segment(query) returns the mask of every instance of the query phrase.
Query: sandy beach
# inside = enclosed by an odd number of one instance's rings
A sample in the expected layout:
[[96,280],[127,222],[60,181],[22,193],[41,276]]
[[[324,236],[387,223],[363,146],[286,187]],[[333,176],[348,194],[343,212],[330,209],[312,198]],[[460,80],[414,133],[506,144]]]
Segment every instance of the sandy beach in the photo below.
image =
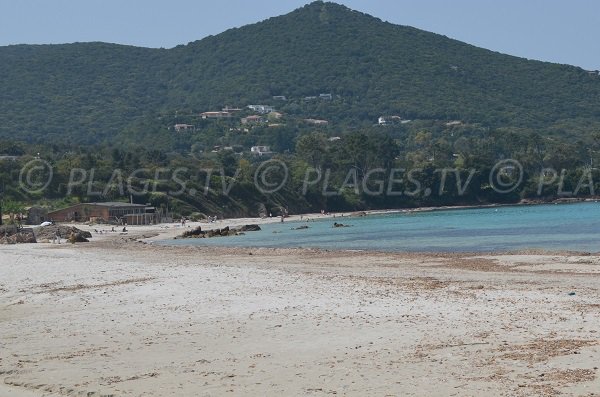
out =
[[[379,253],[299,249],[171,247],[152,244],[153,240],[170,238],[184,231],[180,226],[129,227],[129,234],[112,233],[94,234],[92,242],[83,244],[25,244],[0,247],[0,396],[167,396],[264,395],[435,396],[600,396],[600,291],[600,255],[524,253],[499,255]],[[215,227],[258,222],[246,219],[216,223]]]

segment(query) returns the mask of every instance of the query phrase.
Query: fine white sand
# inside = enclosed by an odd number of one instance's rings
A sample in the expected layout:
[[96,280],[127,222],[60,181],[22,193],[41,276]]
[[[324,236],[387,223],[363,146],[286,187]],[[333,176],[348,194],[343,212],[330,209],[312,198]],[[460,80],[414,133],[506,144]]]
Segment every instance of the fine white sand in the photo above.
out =
[[[501,255],[399,254],[306,250],[163,247],[136,241],[140,237],[160,233],[156,240],[182,233],[182,227],[129,227],[129,234],[110,233],[94,236],[90,244],[33,244],[0,247],[0,396],[30,397],[51,396],[209,396],[221,395],[478,396],[592,396],[600,390],[598,367],[600,363],[600,257],[577,255]],[[216,226],[256,223],[256,219],[222,222]]]

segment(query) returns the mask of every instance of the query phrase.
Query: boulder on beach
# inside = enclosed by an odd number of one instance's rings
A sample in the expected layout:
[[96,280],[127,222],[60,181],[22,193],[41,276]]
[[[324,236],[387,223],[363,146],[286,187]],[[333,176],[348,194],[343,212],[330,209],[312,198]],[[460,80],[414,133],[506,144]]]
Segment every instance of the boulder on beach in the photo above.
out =
[[36,243],[37,241],[32,228],[19,228],[15,225],[4,225],[0,227],[0,244],[11,244],[32,243]]
[[73,226],[69,226],[57,224],[53,224],[46,226],[40,226],[33,229],[34,234],[38,241],[44,241],[48,242],[53,240],[57,235],[64,239],[69,239],[72,233],[78,234],[84,239],[92,238],[92,234],[88,231],[84,231]]
[[81,232],[73,232],[69,235],[67,240],[72,244],[76,243],[89,242],[89,241],[85,236],[85,232],[79,231]]

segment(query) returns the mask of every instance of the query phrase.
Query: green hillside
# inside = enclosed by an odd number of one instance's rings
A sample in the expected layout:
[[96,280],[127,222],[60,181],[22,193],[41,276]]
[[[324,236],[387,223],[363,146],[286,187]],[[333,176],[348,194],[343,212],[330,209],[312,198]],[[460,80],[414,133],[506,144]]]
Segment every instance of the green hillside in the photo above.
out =
[[[43,143],[67,140],[78,143],[106,142],[118,136],[142,137],[168,125],[173,114],[192,114],[209,110],[219,110],[226,105],[241,107],[251,103],[273,104],[292,117],[316,117],[330,120],[340,127],[370,125],[382,114],[425,120],[460,120],[493,128],[517,127],[535,129],[542,133],[585,135],[598,129],[600,117],[600,77],[576,67],[527,60],[493,52],[410,27],[393,25],[333,3],[315,2],[288,14],[170,49],[150,49],[102,43],[80,43],[60,45],[24,45],[0,47],[0,137]],[[333,101],[303,101],[304,97],[332,93]],[[288,100],[284,102],[272,100],[275,95],[285,95]]]

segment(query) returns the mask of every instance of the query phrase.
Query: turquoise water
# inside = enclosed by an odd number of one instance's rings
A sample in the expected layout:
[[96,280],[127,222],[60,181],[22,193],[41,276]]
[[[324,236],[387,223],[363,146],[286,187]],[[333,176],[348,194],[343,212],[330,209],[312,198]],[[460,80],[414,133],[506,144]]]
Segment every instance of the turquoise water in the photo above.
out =
[[[264,225],[262,231],[250,232],[245,235],[225,238],[170,240],[163,243],[182,245],[261,247],[306,247],[328,249],[345,249],[391,251],[462,252],[487,252],[530,249],[565,250],[600,252],[600,203],[590,202],[573,204],[500,207],[494,208],[443,210],[437,211],[395,213],[352,218],[346,217],[319,219],[309,222],[289,222]],[[332,228],[334,221],[352,226],[345,228]],[[301,225],[309,225],[309,230],[290,230]]]

